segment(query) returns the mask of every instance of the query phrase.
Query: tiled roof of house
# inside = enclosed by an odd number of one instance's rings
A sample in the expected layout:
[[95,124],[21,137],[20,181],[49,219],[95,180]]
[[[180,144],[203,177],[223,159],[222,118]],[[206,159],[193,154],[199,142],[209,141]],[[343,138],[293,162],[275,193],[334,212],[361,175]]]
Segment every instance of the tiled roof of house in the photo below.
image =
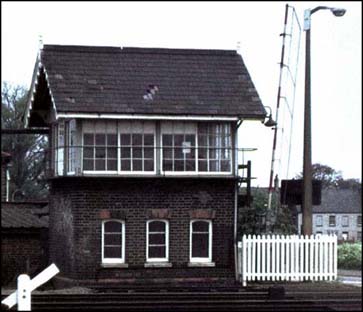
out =
[[[321,205],[312,205],[313,213],[362,213],[362,204],[361,189],[351,188],[336,188],[323,188],[321,195]],[[298,211],[301,212],[301,206],[298,206]]]
[[322,189],[321,205],[317,206],[313,205],[313,213],[362,213],[362,207],[361,190],[357,189],[352,189],[326,188]]
[[[77,46],[44,45],[41,54],[41,63],[44,67],[57,112],[90,113],[135,114],[182,115],[220,115],[256,119],[263,119],[266,113],[245,65],[240,55],[232,50],[204,50],[182,49],[95,47]],[[143,98],[147,94],[147,90],[156,86],[152,100]]]
[[7,207],[1,207],[1,227],[4,228],[48,228],[48,216],[46,215],[48,210],[48,206],[41,209],[37,208],[32,209],[28,208],[21,207],[23,208],[12,206]]

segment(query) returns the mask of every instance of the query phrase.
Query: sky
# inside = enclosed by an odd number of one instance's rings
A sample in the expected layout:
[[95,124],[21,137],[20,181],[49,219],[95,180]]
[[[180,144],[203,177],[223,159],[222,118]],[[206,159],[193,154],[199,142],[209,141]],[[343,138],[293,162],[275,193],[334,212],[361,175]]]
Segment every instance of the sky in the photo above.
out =
[[[318,6],[341,7],[347,10],[345,16],[337,18],[328,10],[320,10],[312,15],[311,36],[312,162],[327,165],[342,173],[344,179],[353,178],[361,180],[362,146],[362,5],[360,1],[309,2],[305,1],[277,2],[272,1],[212,2],[42,2],[1,1],[1,81],[29,88],[41,37],[44,44],[111,46],[126,47],[146,47],[238,50],[244,61],[263,104],[272,108],[272,116],[276,118],[277,96],[279,81],[281,56],[285,8],[286,3],[293,7],[302,27],[304,10]],[[301,30],[300,50],[296,81],[295,101],[290,97],[289,103],[294,103],[293,124],[288,123],[292,120],[281,115],[281,109],[285,104],[280,104],[277,143],[275,154],[274,171],[282,179],[292,178],[302,171],[303,153],[304,62],[305,54],[305,33]],[[257,121],[244,121],[239,130],[239,147],[258,149],[239,156],[243,161],[252,160],[252,186],[268,187],[269,182],[274,131]],[[282,89],[291,94],[292,88],[284,84]],[[298,38],[295,28],[292,38]],[[287,168],[287,154],[290,160]]]

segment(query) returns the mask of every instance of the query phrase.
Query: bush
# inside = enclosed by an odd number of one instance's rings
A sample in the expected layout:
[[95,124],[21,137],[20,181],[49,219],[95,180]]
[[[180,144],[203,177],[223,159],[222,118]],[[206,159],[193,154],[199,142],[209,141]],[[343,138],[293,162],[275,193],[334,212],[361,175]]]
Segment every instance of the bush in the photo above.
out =
[[344,244],[338,245],[338,268],[341,269],[354,269],[361,270],[362,264],[362,257],[361,250],[362,252],[362,247],[361,243],[342,243]]

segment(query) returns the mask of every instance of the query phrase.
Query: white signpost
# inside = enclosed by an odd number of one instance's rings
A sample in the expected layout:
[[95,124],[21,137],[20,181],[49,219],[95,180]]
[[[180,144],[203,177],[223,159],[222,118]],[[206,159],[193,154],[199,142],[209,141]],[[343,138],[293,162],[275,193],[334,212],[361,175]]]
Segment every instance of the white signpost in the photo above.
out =
[[18,304],[18,311],[31,311],[31,292],[40,286],[48,281],[60,271],[55,264],[51,264],[49,267],[44,270],[31,280],[29,276],[25,274],[19,275],[17,281],[17,290],[11,294],[2,301],[2,304],[7,305],[10,309],[16,304]]

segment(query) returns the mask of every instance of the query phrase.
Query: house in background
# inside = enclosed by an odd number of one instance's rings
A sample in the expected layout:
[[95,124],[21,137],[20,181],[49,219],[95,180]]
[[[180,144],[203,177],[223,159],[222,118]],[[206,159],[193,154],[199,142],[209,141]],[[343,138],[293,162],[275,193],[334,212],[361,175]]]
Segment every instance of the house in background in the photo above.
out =
[[[317,206],[313,205],[313,234],[336,234],[339,241],[362,241],[362,210],[361,189],[345,188],[322,188],[321,205]],[[298,218],[298,224],[299,234],[301,233],[302,219],[302,213],[299,211]]]
[[21,274],[27,274],[33,277],[46,268],[48,260],[48,209],[47,202],[1,202],[1,277],[2,285],[12,284],[16,284],[16,278]]
[[69,46],[45,45],[40,52],[35,65],[31,98],[28,103],[25,119],[27,128],[49,128],[50,138],[49,179],[50,187],[49,210],[49,251],[50,261],[59,267],[62,279],[79,284],[108,282],[131,283],[234,282],[237,277],[237,221],[238,175],[237,130],[244,120],[264,121],[266,113],[242,59],[236,51]]
[[17,276],[24,273],[28,274],[32,276],[46,267],[48,259],[48,206],[46,201],[28,202],[11,201],[11,196],[9,196],[9,175],[8,168],[11,163],[11,155],[2,151],[1,172],[1,195],[1,272],[1,285],[6,285],[9,283],[16,283]]

